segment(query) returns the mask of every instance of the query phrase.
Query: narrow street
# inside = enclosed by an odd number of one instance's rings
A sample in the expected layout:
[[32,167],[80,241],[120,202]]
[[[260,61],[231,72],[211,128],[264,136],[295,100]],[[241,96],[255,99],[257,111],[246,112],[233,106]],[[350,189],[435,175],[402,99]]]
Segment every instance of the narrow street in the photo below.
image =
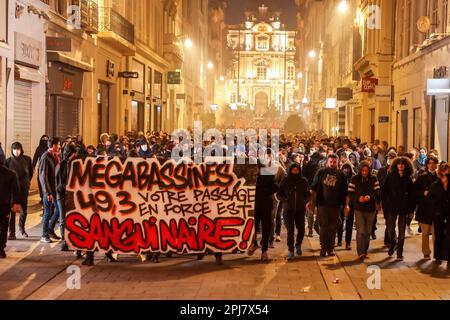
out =
[[[406,237],[405,261],[399,262],[389,259],[380,239],[384,233],[384,220],[379,218],[378,240],[372,242],[368,260],[364,263],[359,262],[354,251],[347,251],[337,247],[337,258],[319,258],[319,240],[316,234],[311,238],[304,238],[304,256],[291,262],[286,261],[287,248],[284,240],[269,251],[272,262],[260,263],[258,251],[253,258],[246,255],[224,255],[224,266],[216,266],[213,256],[208,256],[202,261],[197,261],[195,256],[177,256],[170,258],[161,257],[161,263],[142,262],[138,256],[119,256],[118,263],[108,263],[101,254],[97,254],[94,267],[81,267],[81,260],[76,260],[73,254],[60,252],[58,244],[44,245],[39,243],[41,217],[36,209],[30,215],[28,223],[30,238],[25,240],[9,241],[7,251],[8,259],[0,260],[0,282],[2,286],[0,299],[144,299],[182,299],[228,300],[233,299],[333,300],[400,299],[408,300],[421,299],[450,299],[450,273],[446,271],[445,266],[436,266],[430,261],[422,260],[420,235]],[[374,265],[381,267],[381,290],[370,290],[367,286],[367,268]],[[68,290],[66,283],[68,278],[67,268],[72,265],[79,266],[81,270],[81,289]],[[32,196],[32,204],[37,202],[36,196]],[[412,229],[417,230],[416,224]]]

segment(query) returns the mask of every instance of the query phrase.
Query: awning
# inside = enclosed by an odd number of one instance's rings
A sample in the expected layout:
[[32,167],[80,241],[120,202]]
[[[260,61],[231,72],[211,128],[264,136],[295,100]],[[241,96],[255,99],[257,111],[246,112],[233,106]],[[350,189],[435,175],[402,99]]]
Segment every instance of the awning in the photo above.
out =
[[71,57],[66,55],[59,52],[48,51],[47,54],[47,60],[50,61],[56,61],[67,64],[74,67],[82,70],[88,72],[93,72],[94,68],[91,64],[77,60]]
[[21,78],[19,79],[27,80],[33,82],[40,82],[44,81],[44,80],[43,76],[39,70],[24,66],[16,64],[15,65],[15,69],[16,77]]

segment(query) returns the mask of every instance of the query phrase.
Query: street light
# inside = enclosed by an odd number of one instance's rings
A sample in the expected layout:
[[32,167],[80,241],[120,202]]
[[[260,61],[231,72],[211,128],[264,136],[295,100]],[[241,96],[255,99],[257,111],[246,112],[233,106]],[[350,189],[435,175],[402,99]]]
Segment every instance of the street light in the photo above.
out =
[[190,38],[186,38],[184,42],[185,47],[190,48],[192,48],[193,44],[192,40]]
[[346,0],[342,0],[339,5],[338,8],[341,13],[344,13],[348,11],[348,4]]
[[303,73],[301,72],[300,72],[297,74],[297,78],[300,79],[304,78],[303,77]]
[[208,69],[213,69],[214,67],[214,65],[210,60],[207,65]]
[[314,59],[317,55],[315,50],[311,50],[308,55],[311,59]]
[[226,80],[225,79],[224,76],[220,76],[219,80],[222,81]]

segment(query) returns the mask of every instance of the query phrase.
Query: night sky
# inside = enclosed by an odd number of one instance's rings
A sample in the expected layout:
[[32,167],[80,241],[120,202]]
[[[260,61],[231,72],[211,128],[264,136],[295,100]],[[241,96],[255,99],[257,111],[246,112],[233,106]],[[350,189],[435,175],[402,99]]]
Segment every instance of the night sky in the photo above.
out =
[[295,0],[227,0],[228,6],[226,16],[226,24],[237,24],[243,22],[243,18],[246,7],[252,11],[257,11],[259,5],[263,4],[269,7],[269,11],[273,11],[274,7],[280,8],[282,13],[281,19],[283,23],[292,28],[296,26],[296,11]]

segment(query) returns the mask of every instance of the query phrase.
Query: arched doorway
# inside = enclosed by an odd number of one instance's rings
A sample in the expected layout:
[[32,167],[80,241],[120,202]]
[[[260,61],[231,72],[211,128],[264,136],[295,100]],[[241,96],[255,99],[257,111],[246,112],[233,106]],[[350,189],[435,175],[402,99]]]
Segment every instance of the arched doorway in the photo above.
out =
[[266,113],[268,110],[268,96],[266,92],[260,91],[255,96],[255,110],[258,115]]

